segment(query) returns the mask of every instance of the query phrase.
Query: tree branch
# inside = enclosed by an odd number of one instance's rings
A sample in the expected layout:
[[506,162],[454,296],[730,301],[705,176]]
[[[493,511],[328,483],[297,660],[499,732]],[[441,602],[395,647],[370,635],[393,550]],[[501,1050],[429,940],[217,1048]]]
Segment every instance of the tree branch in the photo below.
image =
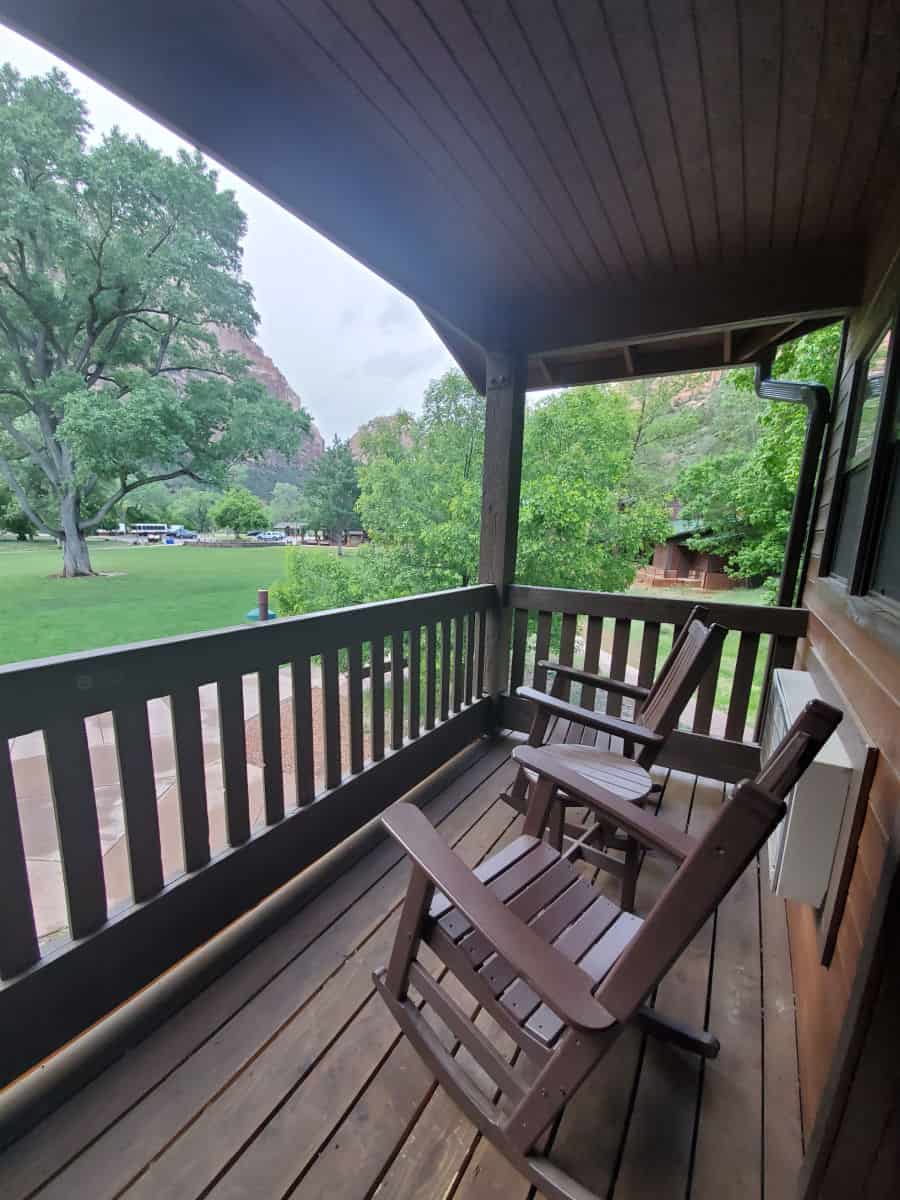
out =
[[30,442],[28,438],[18,429],[10,418],[0,412],[0,425],[17,445],[45,475],[53,486],[58,485],[58,480],[55,476],[55,472],[51,468],[51,464],[48,454],[42,452]]
[[24,491],[5,457],[0,454],[0,473],[6,481],[26,517],[40,530],[52,537],[57,538],[62,536],[62,530],[51,528],[31,505]]
[[141,487],[152,483],[165,481],[180,477],[188,477],[201,484],[206,482],[189,468],[185,467],[173,471],[143,478],[130,484],[124,485],[104,503],[95,515],[87,520],[80,523],[83,530],[96,527],[113,507],[125,496]]

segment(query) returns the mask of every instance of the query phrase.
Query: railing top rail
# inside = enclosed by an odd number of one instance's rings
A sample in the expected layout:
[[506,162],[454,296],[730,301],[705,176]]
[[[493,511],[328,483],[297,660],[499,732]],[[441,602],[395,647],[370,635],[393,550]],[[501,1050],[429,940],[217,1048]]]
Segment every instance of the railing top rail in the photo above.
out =
[[[610,593],[518,585],[511,585],[508,590],[508,604],[514,608],[565,614],[607,617],[677,624],[682,623],[690,611],[698,601],[668,597],[642,596],[628,593]],[[806,609],[732,604],[712,601],[703,593],[702,604],[708,609],[713,620],[731,630],[770,634],[796,638],[806,636],[809,613]]]
[[258,626],[237,626],[201,633],[0,666],[0,738],[10,738],[46,727],[56,719],[87,716],[111,710],[124,702],[146,700],[170,694],[174,686],[200,686],[228,676],[239,675],[379,637],[413,626],[486,609],[495,604],[496,590],[492,585],[477,585],[282,619]]

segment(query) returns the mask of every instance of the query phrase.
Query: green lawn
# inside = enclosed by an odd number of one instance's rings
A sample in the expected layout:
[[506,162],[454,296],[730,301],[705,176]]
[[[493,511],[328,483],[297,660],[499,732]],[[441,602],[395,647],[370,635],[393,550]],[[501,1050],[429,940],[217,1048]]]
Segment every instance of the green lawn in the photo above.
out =
[[[108,575],[84,579],[64,580],[53,577],[62,564],[59,550],[48,542],[28,544],[0,540],[0,664],[205,630],[241,623],[247,611],[256,606],[256,589],[269,586],[284,575],[286,550],[282,547],[214,548],[149,546],[145,547],[117,546],[103,541],[91,545],[93,568]],[[304,554],[323,555],[335,552],[325,548],[306,547]]]
[[[629,590],[634,594],[688,599],[696,603],[703,603],[706,599],[711,603],[758,605],[763,604],[763,589],[736,589],[711,593],[699,593],[695,590],[679,589],[649,589],[636,587]],[[738,631],[731,631],[724,641],[716,693],[715,707],[723,712],[728,709],[740,637]],[[747,722],[752,723],[758,705],[768,646],[768,638],[761,637],[755,667]],[[643,632],[643,622],[633,620],[628,655],[629,662],[636,667],[639,662],[641,641]],[[659,641],[658,664],[671,649],[672,633],[671,628],[663,628]],[[610,631],[608,648],[604,640],[604,648],[611,650],[612,635]]]

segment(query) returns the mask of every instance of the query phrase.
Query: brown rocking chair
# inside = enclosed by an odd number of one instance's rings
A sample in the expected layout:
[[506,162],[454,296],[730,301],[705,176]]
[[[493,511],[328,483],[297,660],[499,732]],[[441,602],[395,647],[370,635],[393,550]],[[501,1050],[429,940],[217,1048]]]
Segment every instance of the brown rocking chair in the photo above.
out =
[[[550,1200],[598,1200],[592,1193],[542,1154],[537,1146],[544,1133],[628,1024],[705,1056],[714,1057],[720,1045],[712,1034],[691,1031],[644,1006],[645,1000],[721,901],[785,814],[784,798],[840,721],[842,713],[818,700],[804,710],[755,780],[739,783],[704,837],[695,840],[649,812],[621,800],[563,767],[545,748],[521,747],[513,755],[539,779],[531,794],[523,835],[473,872],[456,856],[419,810],[405,803],[394,804],[382,820],[415,864],[388,965],[374,974],[376,985],[396,1019],[430,1069],[477,1128]],[[574,866],[581,842],[561,853],[540,837],[559,787],[647,846],[673,859],[678,869],[645,920],[624,912],[596,892]],[[422,942],[522,1050],[515,1067],[508,1062],[416,956]],[[497,1103],[451,1054],[422,1007],[430,1008],[496,1085]],[[424,1007],[409,995],[412,988]]]
[[[650,689],[547,661],[537,665],[557,673],[550,694],[528,687],[519,687],[517,694],[533,703],[534,714],[529,734],[529,746],[543,746],[560,768],[614,793],[620,799],[643,805],[656,788],[648,773],[709,665],[718,657],[727,632],[722,626],[705,624],[709,611],[694,607]],[[622,879],[620,901],[622,909],[633,910],[640,851],[636,840],[596,814],[592,815],[608,834],[604,839],[594,838],[590,861]],[[570,703],[564,693],[574,681],[595,689],[634,699],[633,722]],[[634,759],[634,766],[623,761],[623,754],[590,745],[546,742],[553,718],[563,719],[623,740],[626,759]],[[556,801],[548,813],[550,843],[561,849],[563,833],[579,837],[585,830],[565,822],[565,807],[580,804],[560,783]],[[505,799],[521,812],[526,811],[536,774],[520,760],[520,769]],[[610,856],[609,849],[624,852],[621,859]]]

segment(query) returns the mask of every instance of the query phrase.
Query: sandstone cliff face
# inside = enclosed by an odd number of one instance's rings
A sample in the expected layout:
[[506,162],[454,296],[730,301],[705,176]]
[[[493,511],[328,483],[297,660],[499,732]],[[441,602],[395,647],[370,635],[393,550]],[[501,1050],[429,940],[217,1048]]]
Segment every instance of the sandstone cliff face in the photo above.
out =
[[[250,362],[250,372],[272,395],[287,402],[296,412],[301,406],[301,400],[269,356],[267,356],[258,344],[235,329],[214,325],[213,329],[221,350],[239,353]],[[290,460],[274,453],[267,457],[266,465],[280,472],[290,468],[304,473],[325,451],[325,440],[314,422],[307,437]]]

